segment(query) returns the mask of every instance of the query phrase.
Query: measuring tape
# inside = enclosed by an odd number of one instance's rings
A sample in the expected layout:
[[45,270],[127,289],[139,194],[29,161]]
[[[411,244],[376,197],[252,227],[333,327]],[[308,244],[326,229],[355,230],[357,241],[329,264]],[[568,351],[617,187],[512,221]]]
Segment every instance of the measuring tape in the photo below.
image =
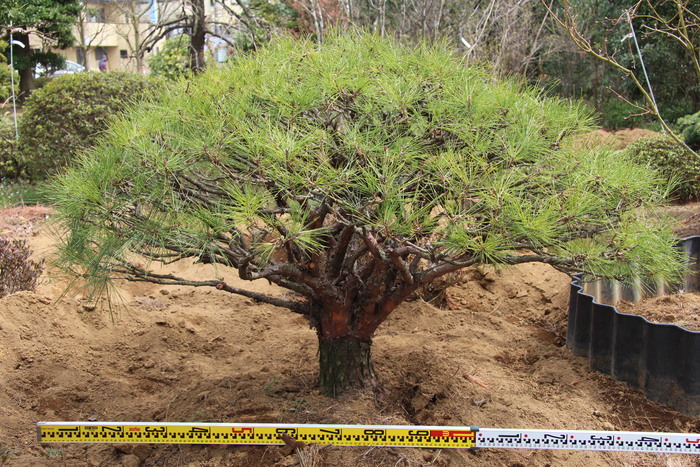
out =
[[646,452],[700,454],[700,434],[608,431],[552,430],[505,429],[468,427],[439,426],[282,424],[205,423],[199,424],[177,423],[105,422],[38,422],[37,427],[39,443],[118,443],[282,445],[291,440],[299,442],[324,445],[438,448],[506,448]]

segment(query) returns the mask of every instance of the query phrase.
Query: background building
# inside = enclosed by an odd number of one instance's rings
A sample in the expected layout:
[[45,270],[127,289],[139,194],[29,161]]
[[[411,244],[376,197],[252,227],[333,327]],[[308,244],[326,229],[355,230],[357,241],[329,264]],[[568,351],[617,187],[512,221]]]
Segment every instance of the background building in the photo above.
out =
[[[66,49],[51,49],[67,59],[83,65],[89,70],[98,70],[98,63],[103,57],[107,57],[108,70],[135,73],[147,73],[147,57],[152,53],[158,51],[162,42],[166,38],[188,33],[186,18],[192,15],[193,4],[199,3],[203,6],[206,24],[212,33],[225,36],[230,27],[238,22],[231,13],[234,1],[228,0],[204,0],[199,2],[188,0],[88,0],[83,2],[83,10],[73,32],[76,39],[76,46]],[[225,61],[229,47],[224,40],[207,35],[207,46],[217,61]],[[32,36],[31,43],[32,48],[38,50],[48,49],[38,38]]]

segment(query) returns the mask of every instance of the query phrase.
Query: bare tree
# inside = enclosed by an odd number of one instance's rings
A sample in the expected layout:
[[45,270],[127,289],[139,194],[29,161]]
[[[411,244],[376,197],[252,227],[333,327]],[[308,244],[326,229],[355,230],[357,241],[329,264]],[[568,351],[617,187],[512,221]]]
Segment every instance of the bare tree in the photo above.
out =
[[[209,25],[213,27],[214,32],[207,30],[210,34],[234,45],[233,38],[242,33],[247,32],[250,38],[252,48],[257,49],[260,42],[270,37],[269,30],[261,19],[241,0],[234,0],[235,5],[229,5],[223,0],[216,0],[223,10],[231,17],[236,19],[236,22],[242,24],[244,28],[240,28],[237,24],[230,23],[210,22]],[[223,29],[224,33],[223,35],[218,32]]]
[[188,0],[190,13],[187,18],[187,22],[190,32],[190,46],[189,50],[190,62],[190,70],[195,73],[199,73],[205,69],[204,51],[206,43],[205,9],[204,0]]
[[[205,25],[206,19],[204,7],[204,0],[168,0],[157,2],[157,18],[149,18],[155,4],[153,0],[147,3],[137,0],[112,0],[112,4],[116,12],[125,18],[124,28],[118,29],[118,34],[126,41],[129,48],[130,55],[135,58],[138,70],[143,70],[145,56],[158,42],[172,34],[179,33],[187,33],[190,37],[190,68],[196,72],[201,71],[205,66],[204,56],[205,42],[207,31]],[[150,26],[144,28],[143,24],[151,22]]]
[[700,58],[698,45],[700,41],[700,12],[694,12],[689,8],[690,0],[674,0],[663,2],[668,8],[670,4],[671,14],[667,16],[661,12],[660,5],[653,3],[649,0],[640,0],[635,9],[644,3],[650,13],[637,16],[650,22],[643,25],[644,32],[662,34],[676,41],[684,48],[697,76],[700,85]]
[[386,0],[298,0],[292,3],[310,31],[321,40],[329,26],[357,27],[375,32],[380,35],[394,35],[407,42],[414,42],[418,40],[439,41],[448,40],[456,47],[462,49],[470,60],[492,63],[498,71],[504,74],[515,73],[525,73],[544,45],[545,18],[549,13],[535,0],[437,0],[433,1],[411,0],[394,1]]
[[164,36],[160,35],[152,35],[148,32],[156,25],[152,25],[147,31],[142,25],[148,22],[150,10],[153,2],[145,4],[137,0],[118,0],[113,2],[115,12],[122,16],[124,19],[123,27],[117,29],[117,34],[123,38],[127,44],[129,51],[129,55],[135,59],[137,72],[142,72],[144,69],[144,59],[146,54],[158,40]]
[[78,60],[81,65],[85,66],[87,70],[90,70],[90,63],[87,59],[88,54],[93,45],[101,42],[104,36],[106,24],[105,22],[106,18],[98,18],[100,11],[93,7],[88,7],[85,2],[82,2],[82,8],[76,23],[77,41],[77,48],[80,52],[78,56]]
[[[353,0],[345,0],[342,4],[336,0],[293,0],[289,3],[298,13],[303,23],[307,24],[309,29],[315,36],[318,43],[322,43],[326,32],[327,27],[336,24],[347,24],[350,17],[345,15],[351,13],[354,9],[352,6]],[[342,16],[343,20],[338,21]]]
[[[578,49],[617,70],[630,81],[640,93],[643,99],[641,104],[633,102],[613,90],[623,101],[640,110],[640,115],[648,114],[653,116],[661,125],[663,130],[690,153],[699,157],[670,126],[661,115],[647,75],[637,41],[635,30],[632,22],[642,1],[638,3],[630,9],[623,11],[617,22],[629,24],[630,29],[629,38],[634,40],[641,61],[644,78],[638,77],[634,69],[624,65],[602,44],[596,44],[582,32],[577,22],[576,15],[568,0],[561,0],[558,13],[554,11],[551,4],[547,5],[544,0],[540,0],[556,23],[565,29],[571,39]],[[661,20],[661,27],[647,25],[645,29],[669,35],[683,43],[686,37],[690,40],[686,18],[689,14],[691,19],[698,17],[687,10],[687,0],[672,0],[678,9],[678,13],[675,17],[668,20],[663,19],[652,6],[652,14],[644,17],[648,19]],[[694,62],[698,62],[693,49]]]

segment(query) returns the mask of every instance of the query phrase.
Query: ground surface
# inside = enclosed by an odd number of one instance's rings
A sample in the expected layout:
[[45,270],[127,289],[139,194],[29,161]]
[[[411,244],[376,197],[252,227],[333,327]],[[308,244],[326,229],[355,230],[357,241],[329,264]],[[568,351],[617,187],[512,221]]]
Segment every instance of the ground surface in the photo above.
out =
[[[637,303],[622,302],[616,306],[619,312],[641,315],[653,322],[675,324],[693,331],[700,331],[700,291],[647,298]],[[700,203],[689,203],[681,205],[669,206],[666,210],[680,221],[676,230],[679,238],[685,238],[691,236],[700,235]]]
[[[373,346],[375,363],[386,390],[382,393],[366,391],[336,400],[322,396],[315,387],[316,338],[303,319],[286,311],[218,291],[131,284],[122,289],[122,305],[110,312],[78,296],[60,297],[66,283],[48,272],[36,292],[22,292],[0,300],[0,449],[11,450],[7,465],[132,466],[142,465],[195,466],[298,466],[299,456],[276,447],[105,445],[41,445],[36,442],[34,426],[39,421],[142,421],[466,425],[538,428],[700,432],[700,420],[646,400],[639,392],[608,377],[588,370],[586,360],[572,356],[563,346],[569,278],[546,266],[528,265],[496,273],[487,269],[468,271],[462,283],[448,290],[452,309],[443,310],[421,300],[405,303],[379,331]],[[689,456],[617,453],[483,450],[477,451],[326,447],[311,453],[319,465],[334,466],[482,466],[697,465]],[[0,229],[4,234],[26,238],[39,258],[51,253],[51,241],[41,223],[48,213],[43,207],[0,212]],[[182,263],[171,267],[194,276],[205,273],[208,267]],[[281,293],[264,284],[260,288],[272,293]]]

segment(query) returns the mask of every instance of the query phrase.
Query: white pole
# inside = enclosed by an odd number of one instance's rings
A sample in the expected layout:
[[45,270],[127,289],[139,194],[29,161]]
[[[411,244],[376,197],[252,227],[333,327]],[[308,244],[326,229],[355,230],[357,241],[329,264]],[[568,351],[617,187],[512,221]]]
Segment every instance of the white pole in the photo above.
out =
[[10,22],[10,65],[11,85],[13,108],[13,114],[16,137],[17,142],[18,140],[18,126],[17,122],[16,99],[14,79],[14,71],[13,48],[14,44],[13,37],[13,29],[12,22]]
[[630,28],[632,37],[634,41],[636,49],[640,59],[640,61],[649,91],[649,92],[656,114],[659,115],[659,111],[647,71],[645,65],[641,50],[639,46],[629,10],[625,11]]

